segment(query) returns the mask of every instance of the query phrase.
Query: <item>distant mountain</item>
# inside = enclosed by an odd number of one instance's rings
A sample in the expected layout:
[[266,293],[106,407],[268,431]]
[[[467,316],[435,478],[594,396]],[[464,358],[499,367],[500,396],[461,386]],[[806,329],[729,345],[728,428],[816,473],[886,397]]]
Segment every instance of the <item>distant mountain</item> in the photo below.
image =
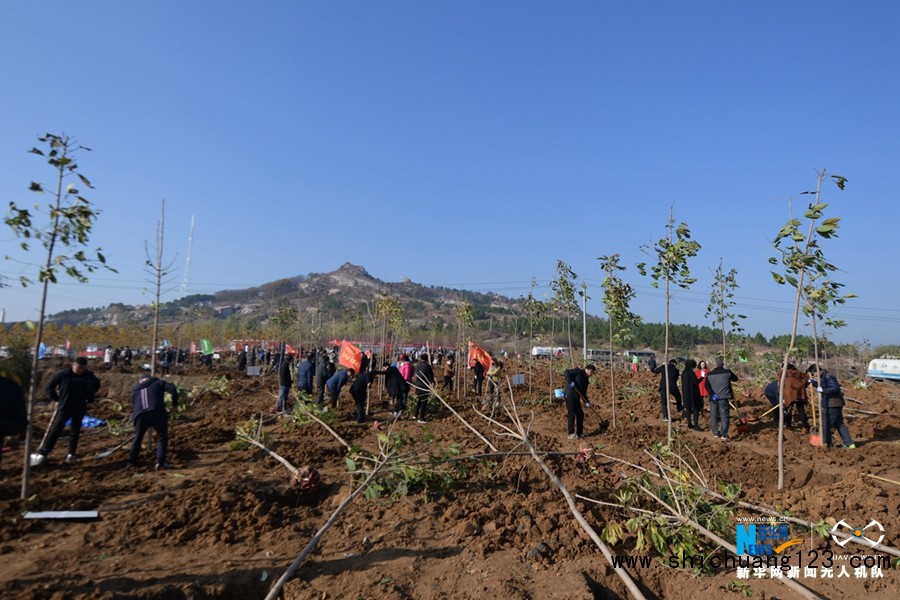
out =
[[[457,322],[456,311],[461,301],[468,301],[472,306],[473,315],[480,329],[501,329],[508,321],[511,332],[516,330],[512,321],[514,313],[521,315],[520,300],[493,293],[485,293],[424,285],[405,279],[400,282],[386,282],[374,277],[362,266],[345,263],[333,272],[313,273],[281,279],[246,289],[221,291],[211,295],[189,295],[161,305],[161,318],[166,323],[200,319],[254,319],[263,324],[273,317],[281,306],[289,306],[298,310],[301,319],[313,319],[328,323],[334,320],[341,322],[354,319],[369,321],[376,297],[386,295],[398,300],[404,309],[404,316],[413,337],[416,331],[434,331]],[[116,325],[152,323],[153,311],[150,305],[133,306],[115,303],[103,308],[70,310],[51,315],[48,319],[60,325]]]

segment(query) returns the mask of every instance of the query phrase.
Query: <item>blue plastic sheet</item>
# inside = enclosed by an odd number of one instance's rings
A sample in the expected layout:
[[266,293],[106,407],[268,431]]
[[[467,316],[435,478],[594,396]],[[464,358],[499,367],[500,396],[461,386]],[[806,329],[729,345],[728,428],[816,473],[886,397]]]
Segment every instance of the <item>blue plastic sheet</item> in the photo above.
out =
[[[99,418],[93,417],[87,415],[82,418],[82,428],[95,428],[107,425],[107,422]],[[65,425],[67,426],[71,426],[71,419],[68,419]]]

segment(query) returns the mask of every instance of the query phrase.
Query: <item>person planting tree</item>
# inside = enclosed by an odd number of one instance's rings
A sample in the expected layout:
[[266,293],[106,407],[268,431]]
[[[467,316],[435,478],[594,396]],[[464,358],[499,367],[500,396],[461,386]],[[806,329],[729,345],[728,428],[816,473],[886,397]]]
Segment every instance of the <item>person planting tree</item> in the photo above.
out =
[[165,392],[171,394],[173,410],[178,406],[178,393],[177,386],[171,382],[148,375],[144,375],[131,389],[132,412],[135,429],[135,433],[130,453],[127,462],[128,466],[135,467],[145,433],[152,427],[157,435],[156,470],[165,470],[172,467],[166,461],[168,441],[168,415],[165,404]]
[[824,434],[822,442],[827,448],[832,448],[832,429],[837,429],[845,449],[855,449],[856,446],[843,419],[843,407],[845,403],[844,395],[838,380],[830,372],[823,368],[819,369],[816,364],[811,364],[806,372],[813,377],[818,376],[818,380],[810,378],[810,383],[817,387],[817,391],[821,397],[821,411],[824,427]]
[[364,369],[351,385],[350,389],[350,393],[354,400],[356,405],[356,423],[364,423],[366,419],[366,405],[369,388],[373,382],[377,372],[366,370]]
[[791,428],[792,414],[795,407],[797,412],[804,434],[809,434],[809,424],[805,408],[807,401],[807,387],[809,380],[808,376],[802,373],[792,364],[788,364],[784,388],[783,406],[784,414],[784,424],[785,428]]
[[341,391],[344,385],[348,383],[354,374],[354,369],[342,369],[334,374],[325,382],[325,386],[329,391],[331,398],[331,407],[336,410]]

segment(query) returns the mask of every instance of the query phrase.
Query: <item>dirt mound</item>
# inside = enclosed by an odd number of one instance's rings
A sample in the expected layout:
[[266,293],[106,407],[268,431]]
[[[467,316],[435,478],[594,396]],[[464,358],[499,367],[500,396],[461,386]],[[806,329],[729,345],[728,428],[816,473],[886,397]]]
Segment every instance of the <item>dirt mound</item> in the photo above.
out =
[[[1,596],[13,598],[57,599],[136,598],[261,598],[354,486],[344,447],[318,423],[271,416],[277,384],[276,377],[249,378],[233,373],[189,370],[170,376],[185,391],[184,408],[171,422],[170,457],[176,468],[156,473],[146,447],[138,469],[123,468],[128,444],[105,459],[96,455],[130,439],[128,391],[139,374],[120,370],[98,371],[105,387],[90,413],[111,423],[103,429],[83,431],[77,464],[62,464],[66,441],[62,439],[46,465],[33,471],[32,498],[19,500],[18,453],[5,453],[0,491]],[[458,463],[454,486],[431,480],[430,486],[396,498],[355,499],[285,588],[285,598],[626,598],[626,590],[595,545],[574,520],[562,495],[522,447],[477,416],[475,396],[453,393],[447,401],[504,452]],[[900,417],[896,416],[900,386],[880,384],[854,391],[846,415],[858,450],[814,448],[798,431],[786,431],[786,490],[776,491],[776,429],[767,417],[727,444],[673,422],[680,450],[710,482],[740,484],[742,500],[778,507],[814,521],[877,519],[885,525],[885,543],[896,545],[900,487],[865,474],[900,480]],[[586,409],[586,440],[567,440],[564,403],[553,399],[551,389],[560,387],[563,364],[537,363],[531,372],[509,360],[507,371],[526,373],[526,385],[514,390],[518,410],[549,466],[572,493],[608,503],[578,502],[579,508],[598,532],[611,520],[628,520],[614,505],[624,476],[640,472],[603,454],[652,469],[647,449],[665,439],[666,424],[660,419],[656,375],[616,371],[618,394],[615,428],[612,424],[608,371],[600,370],[591,381],[592,409]],[[741,595],[734,570],[699,574],[653,562],[627,569],[649,597],[701,600]],[[429,424],[402,418],[391,433],[406,432],[409,465],[450,450],[461,455],[489,452],[487,446],[446,410],[436,406]],[[313,465],[324,482],[313,494],[292,486],[288,470],[259,449],[229,450],[237,424],[262,417],[268,446],[296,466]],[[389,416],[373,389],[371,405],[381,428],[349,419],[352,402],[346,394],[330,423],[340,437],[356,447],[375,453],[389,430]],[[886,568],[883,579],[801,580],[824,596],[855,599],[895,597],[900,575]],[[98,510],[101,517],[92,521],[24,520],[26,510]],[[738,410],[758,416],[769,406],[760,389],[748,387],[749,397],[738,396]],[[771,579],[747,581],[759,597],[793,597],[791,592]],[[651,555],[635,549],[635,535],[626,533],[612,550],[621,555]],[[586,463],[576,462],[574,454],[582,442],[590,442],[601,453]],[[829,540],[802,533],[805,550],[829,548]],[[37,425],[47,424],[50,407],[43,407]]]

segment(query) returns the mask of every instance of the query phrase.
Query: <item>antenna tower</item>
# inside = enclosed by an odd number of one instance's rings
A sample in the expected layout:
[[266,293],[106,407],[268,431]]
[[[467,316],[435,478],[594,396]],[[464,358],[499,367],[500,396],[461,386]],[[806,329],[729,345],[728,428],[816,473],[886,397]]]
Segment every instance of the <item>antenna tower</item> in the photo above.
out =
[[188,248],[184,272],[184,277],[181,286],[180,292],[184,294],[188,293],[190,288],[191,260],[195,220],[194,215],[192,215],[188,241]]

